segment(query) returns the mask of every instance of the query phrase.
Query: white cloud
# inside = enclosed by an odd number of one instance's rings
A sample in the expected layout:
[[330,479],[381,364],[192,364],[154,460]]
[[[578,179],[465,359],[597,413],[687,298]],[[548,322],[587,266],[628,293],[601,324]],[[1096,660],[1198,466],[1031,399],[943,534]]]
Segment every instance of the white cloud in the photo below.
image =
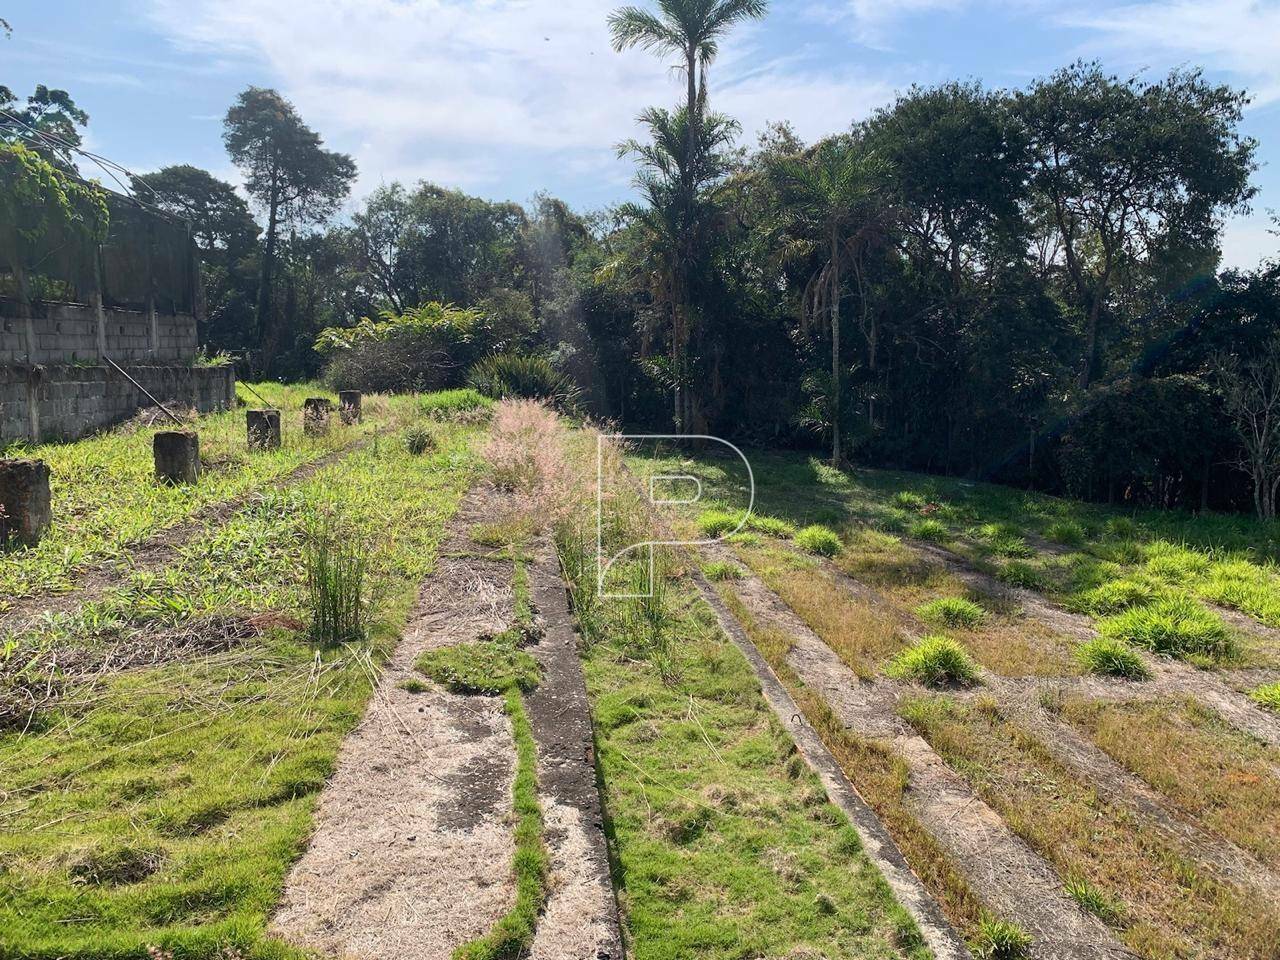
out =
[[[618,0],[458,0],[314,0],[310,3],[269,4],[248,0],[152,0],[152,18],[185,54],[236,59],[240,75],[265,66],[270,78],[332,145],[354,153],[361,169],[360,191],[393,179],[428,178],[482,192],[499,194],[512,172],[546,167],[564,177],[625,183],[631,168],[608,148],[635,133],[635,116],[648,104],[675,102],[681,88],[664,65],[642,51],[612,52],[605,19]],[[739,116],[749,137],[768,119],[791,117],[809,137],[844,128],[855,115],[886,97],[887,84],[831,70],[829,64],[776,61],[763,67],[756,48],[766,35],[750,28],[736,35],[711,73],[716,107]]]

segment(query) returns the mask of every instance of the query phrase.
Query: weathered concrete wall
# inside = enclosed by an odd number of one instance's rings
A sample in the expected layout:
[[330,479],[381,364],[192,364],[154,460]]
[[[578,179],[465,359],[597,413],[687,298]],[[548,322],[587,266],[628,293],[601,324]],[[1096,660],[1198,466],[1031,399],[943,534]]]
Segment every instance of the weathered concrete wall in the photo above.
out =
[[[99,312],[97,306],[65,303],[36,303],[31,308],[32,318],[20,317],[16,301],[0,299],[0,367],[13,365],[93,363],[100,361]],[[149,313],[107,307],[101,310],[101,332],[106,356],[123,366],[133,363],[186,363],[196,356],[198,348],[196,321],[193,316],[156,314],[154,328]]]
[[[140,408],[151,405],[149,400],[120,373],[106,366],[55,365],[37,369],[0,366],[0,443],[21,439],[73,439],[128,419]],[[196,407],[201,413],[230,408],[235,402],[234,367],[139,366],[122,364],[130,375],[159,400],[186,407]]]

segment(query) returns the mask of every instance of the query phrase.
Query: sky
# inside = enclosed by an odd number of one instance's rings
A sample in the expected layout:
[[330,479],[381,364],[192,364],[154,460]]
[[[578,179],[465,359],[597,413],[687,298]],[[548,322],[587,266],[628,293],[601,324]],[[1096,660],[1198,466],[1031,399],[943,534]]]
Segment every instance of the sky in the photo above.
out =
[[[237,93],[250,84],[280,89],[331,148],[353,154],[360,169],[352,203],[388,182],[425,179],[492,199],[526,201],[543,190],[581,210],[629,198],[633,165],[617,155],[615,144],[636,133],[635,117],[646,105],[675,103],[681,89],[667,62],[640,51],[615,54],[609,44],[605,16],[620,0],[131,0],[121,3],[0,0],[0,16],[12,24],[12,37],[0,40],[0,82],[23,96],[38,83],[66,89],[90,115],[85,146],[139,173],[174,163],[191,163],[238,183],[221,141],[221,119]],[[748,145],[768,121],[787,119],[807,141],[847,128],[913,85],[974,78],[991,87],[1018,88],[1078,58],[1099,59],[1111,72],[1159,77],[1173,67],[1202,66],[1211,79],[1248,90],[1252,97],[1242,129],[1259,141],[1254,213],[1229,221],[1223,241],[1224,265],[1249,267],[1280,252],[1280,238],[1269,232],[1268,209],[1280,209],[1280,0],[1145,0],[772,0],[768,17],[733,32],[710,71],[712,106],[739,119]]]

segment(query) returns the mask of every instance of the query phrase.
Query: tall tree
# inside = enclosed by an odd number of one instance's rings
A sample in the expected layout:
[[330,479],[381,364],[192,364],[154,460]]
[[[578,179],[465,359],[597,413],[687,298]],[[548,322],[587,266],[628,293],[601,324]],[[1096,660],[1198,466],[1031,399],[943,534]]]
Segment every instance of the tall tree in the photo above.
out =
[[[719,51],[719,42],[731,27],[743,21],[762,18],[768,9],[768,0],[658,0],[658,13],[633,6],[622,7],[609,15],[608,21],[614,48],[619,51],[634,47],[650,50],[662,56],[676,54],[680,59],[676,66],[686,79],[686,100],[684,108],[684,156],[692,158],[696,152],[707,98],[707,69]],[[679,267],[674,281],[684,289],[675,297],[679,312],[673,315],[673,322],[687,330],[690,326],[689,279],[685,271],[696,255],[692,230],[698,185],[689,178],[695,165],[690,162],[682,172],[678,201],[682,207],[682,226],[673,238],[681,249],[675,258]],[[683,345],[679,336],[673,336],[676,372],[674,396],[676,426],[687,426],[691,411],[688,399],[682,392]]]
[[348,155],[324,149],[321,138],[303,122],[293,105],[274,90],[250,87],[241,93],[224,118],[224,143],[233,162],[243,171],[246,191],[268,218],[262,249],[256,321],[258,339],[262,346],[261,367],[269,368],[280,339],[273,296],[281,224],[294,228],[326,221],[348,195],[356,173],[355,163]]
[[[870,239],[881,230],[888,212],[880,189],[885,176],[882,165],[857,137],[845,136],[823,140],[805,155],[781,159],[774,168],[781,201],[780,213],[793,252],[812,257],[817,264],[803,289],[801,309],[806,318],[827,319],[832,345],[829,401],[832,442],[832,465],[839,467],[843,461],[841,396],[842,386],[841,331],[840,309],[846,268],[852,275],[859,289],[859,299],[864,318],[871,307],[862,274],[863,253]],[[874,334],[869,334],[869,349],[875,350]]]
[[33,150],[67,170],[75,170],[74,154],[82,144],[81,129],[88,124],[89,115],[78,106],[67,91],[39,84],[21,106],[16,95],[7,87],[0,85],[0,141],[9,143],[23,141]]
[[1083,317],[1083,354],[1079,365],[1078,387],[1089,386],[1098,366],[1102,334],[1100,327],[1118,274],[1127,266],[1143,265],[1156,256],[1185,255],[1188,249],[1214,249],[1224,213],[1244,209],[1254,190],[1249,183],[1256,143],[1237,131],[1247,97],[1231,88],[1207,83],[1199,71],[1175,71],[1158,84],[1108,76],[1097,63],[1077,62],[1036,83],[1017,98],[1017,110],[1029,133],[1036,164],[1034,186],[1045,199],[1059,234],[1065,269]]

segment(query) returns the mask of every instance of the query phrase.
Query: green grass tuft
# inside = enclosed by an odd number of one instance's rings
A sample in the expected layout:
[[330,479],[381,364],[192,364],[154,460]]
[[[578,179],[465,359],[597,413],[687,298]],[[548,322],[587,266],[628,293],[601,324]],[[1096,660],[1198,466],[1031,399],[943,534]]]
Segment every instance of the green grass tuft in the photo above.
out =
[[796,526],[782,519],[765,515],[752,514],[748,519],[746,525],[747,529],[769,536],[781,539],[792,537],[796,532]]
[[1058,520],[1047,526],[1044,531],[1047,539],[1069,546],[1080,546],[1086,541],[1086,532],[1084,528],[1079,522],[1072,520]]
[[1075,653],[1077,661],[1089,672],[1100,675],[1121,677],[1134,680],[1145,679],[1150,676],[1149,671],[1138,654],[1129,646],[1120,640],[1107,636],[1098,636],[1082,643],[1077,647]]
[[980,960],[1021,960],[1029,955],[1032,938],[1017,925],[990,917],[984,917],[980,922],[974,945],[974,956]]
[[1076,875],[1068,877],[1064,885],[1067,893],[1086,911],[1096,916],[1104,922],[1114,927],[1122,926],[1125,922],[1125,913],[1123,907],[1084,877]]
[[933,687],[949,684],[971,685],[977,681],[977,671],[964,646],[947,636],[926,636],[917,643],[897,656],[890,664],[885,673],[897,679],[914,681]]
[[415,668],[457,693],[496,695],[504,693],[513,688],[528,690],[537,685],[539,676],[537,664],[528,654],[514,648],[512,644],[496,640],[465,643],[424,652],[415,663]]
[[717,538],[735,532],[743,522],[743,515],[718,509],[706,510],[698,517],[697,526],[702,535],[707,538]]
[[1047,579],[1044,573],[1037,567],[1028,562],[1017,560],[1010,560],[1001,567],[997,574],[997,579],[1009,585],[1025,589],[1041,591],[1047,587]]
[[1072,599],[1071,606],[1075,609],[1099,616],[1114,614],[1129,608],[1150,603],[1164,596],[1164,591],[1159,587],[1145,580],[1134,578],[1121,578],[1105,582],[1100,585],[1082,592]]
[[744,574],[742,568],[736,564],[728,561],[714,561],[702,565],[702,572],[710,581],[721,581],[738,580],[742,578]]
[[438,445],[435,434],[431,427],[425,424],[420,424],[410,427],[405,433],[405,445],[409,453],[418,456],[434,451]]
[[1249,695],[1254,702],[1267,709],[1280,712],[1280,681],[1260,686],[1251,691]]
[[944,543],[951,540],[952,536],[948,527],[940,520],[933,518],[924,518],[911,523],[907,530],[907,535],[914,539],[936,543]]
[[915,611],[922,619],[954,628],[972,628],[979,624],[985,616],[985,610],[975,602],[963,597],[941,597],[919,606]]
[[1222,620],[1189,597],[1179,595],[1158,600],[1148,604],[1134,607],[1102,620],[1098,628],[1103,635],[1163,654],[1181,658],[1191,657],[1219,661],[1229,659],[1236,650],[1233,638]]
[[838,535],[829,528],[815,523],[800,530],[795,535],[795,543],[808,552],[823,556],[831,557],[837,555],[843,546]]
[[892,505],[904,510],[914,511],[918,511],[922,509],[926,506],[927,502],[923,496],[911,491],[899,491],[892,496],[890,501]]

